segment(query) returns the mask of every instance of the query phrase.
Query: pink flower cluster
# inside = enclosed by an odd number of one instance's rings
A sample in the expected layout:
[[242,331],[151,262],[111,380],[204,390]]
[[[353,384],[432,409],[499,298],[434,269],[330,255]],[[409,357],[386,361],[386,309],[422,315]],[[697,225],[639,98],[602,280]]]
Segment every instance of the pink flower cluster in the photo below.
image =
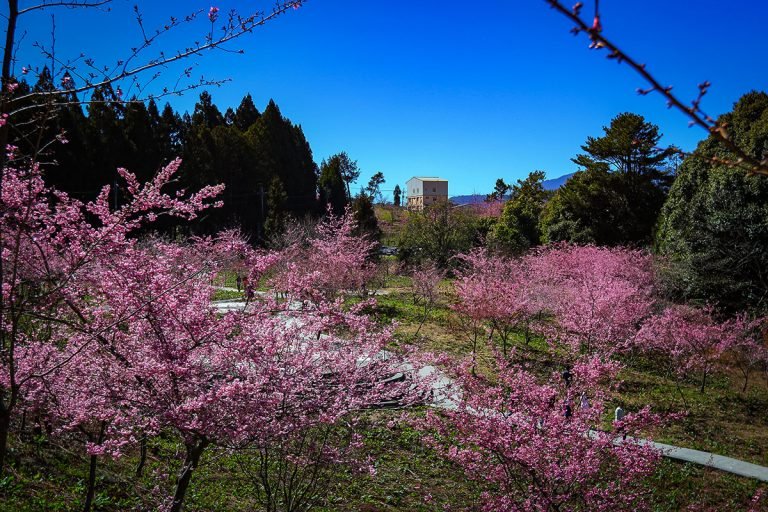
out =
[[[573,368],[574,380],[571,388],[566,389],[555,375],[549,382],[542,382],[532,374],[517,366],[509,366],[506,360],[499,359],[495,368],[497,378],[492,383],[462,370],[457,377],[464,391],[455,410],[428,414],[426,421],[416,423],[425,433],[425,439],[445,457],[459,466],[469,478],[481,486],[481,511],[596,510],[650,510],[642,480],[654,473],[661,456],[658,451],[632,437],[625,440],[616,432],[594,430],[605,410],[605,382],[615,379],[616,365],[606,365],[597,358],[584,360]],[[643,410],[627,416],[621,426],[624,433],[643,438],[641,432],[659,425],[661,418]],[[590,396],[589,408],[572,404],[572,394]],[[564,414],[565,406],[572,407],[571,414]]]
[[208,17],[211,23],[215,23],[216,22],[218,18],[219,8],[214,6],[211,6],[208,13]]
[[[163,193],[182,163],[177,159],[160,171],[153,181],[142,185],[127,169],[119,170],[130,198],[119,210],[110,208],[110,189],[106,186],[93,202],[83,203],[45,185],[38,169],[4,169],[2,194],[4,246],[3,251],[2,313],[9,350],[0,354],[0,392],[11,399],[0,424],[7,427],[21,410],[35,411],[62,432],[81,432],[88,454],[118,456],[143,438],[174,430],[186,446],[188,462],[196,464],[206,446],[267,446],[302,438],[318,426],[331,425],[363,409],[395,398],[405,405],[424,396],[413,380],[386,383],[385,379],[400,371],[402,363],[397,357],[378,357],[392,334],[360,313],[360,307],[344,310],[339,302],[327,299],[329,288],[345,288],[358,279],[344,269],[348,263],[365,266],[364,251],[351,260],[339,255],[351,247],[368,248],[368,244],[352,241],[350,219],[329,219],[312,243],[319,264],[330,265],[339,284],[331,284],[315,271],[290,277],[291,291],[306,290],[313,303],[298,311],[291,301],[266,300],[250,304],[247,311],[218,312],[212,301],[214,275],[236,261],[247,267],[254,281],[281,261],[283,254],[257,252],[232,232],[180,245],[155,239],[138,240],[133,233],[164,214],[189,219],[213,204],[222,187],[207,187],[192,195]],[[313,455],[340,460],[341,452],[330,446]],[[171,510],[179,510],[182,504],[175,499]]]

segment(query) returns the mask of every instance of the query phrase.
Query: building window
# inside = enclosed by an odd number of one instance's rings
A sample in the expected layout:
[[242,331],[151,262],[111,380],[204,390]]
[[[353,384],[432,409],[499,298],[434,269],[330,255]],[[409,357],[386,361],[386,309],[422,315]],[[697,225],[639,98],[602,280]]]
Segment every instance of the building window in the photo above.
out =
[[436,188],[433,187],[433,193],[436,193]]

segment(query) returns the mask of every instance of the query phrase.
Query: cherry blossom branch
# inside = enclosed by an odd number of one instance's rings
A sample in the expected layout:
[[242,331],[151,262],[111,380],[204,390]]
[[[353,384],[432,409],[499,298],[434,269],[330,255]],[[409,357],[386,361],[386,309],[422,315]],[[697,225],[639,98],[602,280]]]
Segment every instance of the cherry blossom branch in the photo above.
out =
[[750,155],[733,142],[728,133],[726,124],[719,122],[708,115],[701,109],[701,102],[711,85],[708,80],[699,84],[699,93],[689,106],[683,103],[672,91],[672,86],[664,86],[647,68],[646,64],[639,62],[620,49],[617,44],[602,35],[602,26],[597,8],[593,22],[590,26],[580,15],[583,6],[583,2],[578,2],[570,9],[558,0],[545,0],[551,7],[561,13],[575,25],[570,31],[575,35],[586,33],[591,42],[590,49],[606,49],[610,52],[606,57],[628,65],[648,82],[650,88],[637,90],[638,94],[646,95],[652,92],[657,92],[666,98],[668,107],[674,107],[690,119],[689,126],[696,125],[704,129],[722,143],[737,158],[732,161],[717,159],[719,163],[743,169],[752,175],[759,174],[768,176],[768,155],[764,155],[761,160]]
[[[151,59],[132,68],[128,68],[128,64],[147,48],[160,36],[185,22],[189,22],[197,18],[202,10],[186,16],[183,20],[172,18],[170,23],[157,30],[153,36],[145,38],[141,46],[132,49],[131,54],[127,59],[118,61],[116,68],[97,68],[92,60],[86,59],[85,64],[93,70],[89,79],[83,85],[76,87],[67,87],[50,91],[33,92],[13,98],[14,103],[37,97],[58,97],[70,94],[75,94],[110,85],[153,69],[163,67],[190,57],[218,48],[223,45],[237,39],[283,14],[291,9],[296,9],[302,5],[305,0],[292,0],[283,2],[278,2],[269,14],[257,13],[243,18],[233,11],[229,14],[229,18],[223,28],[225,34],[215,39],[210,33],[203,43],[197,42],[192,46],[187,47],[170,56],[161,51],[159,57]],[[48,58],[52,57],[52,52],[37,44],[43,55]],[[74,65],[64,65],[63,72],[72,72]],[[141,21],[141,15],[137,12],[137,19]],[[101,74],[100,80],[92,80]],[[209,19],[215,20],[209,12]],[[169,92],[164,90],[165,95]]]
[[[63,324],[76,331],[91,337],[91,341],[96,340],[102,340],[104,333],[126,321],[129,320],[149,306],[182,286],[189,281],[205,273],[208,269],[205,266],[174,284],[155,296],[148,299],[143,303],[131,310],[125,313],[117,319],[96,331],[92,332],[81,326],[60,317],[43,315],[35,312],[28,313],[29,315],[40,319]],[[43,378],[67,364],[90,344],[86,342],[57,364],[41,373],[32,373],[27,376],[25,380],[36,378]],[[83,313],[71,301],[67,301],[67,304],[84,325],[88,325],[89,322]]]
[[22,9],[17,13],[20,15],[37,10],[55,7],[76,8],[89,8],[102,6],[111,3],[113,0],[103,0],[99,1],[71,1],[43,2],[40,4]]

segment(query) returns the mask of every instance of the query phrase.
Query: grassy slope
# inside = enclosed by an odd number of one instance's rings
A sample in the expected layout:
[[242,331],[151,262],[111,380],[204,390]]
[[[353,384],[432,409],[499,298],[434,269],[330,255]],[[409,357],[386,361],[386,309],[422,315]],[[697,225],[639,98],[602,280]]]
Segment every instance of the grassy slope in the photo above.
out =
[[[400,411],[383,411],[370,414],[362,424],[366,446],[376,460],[377,476],[346,473],[337,481],[321,511],[407,511],[470,510],[476,502],[476,491],[457,468],[439,458],[419,442],[419,434],[399,420]],[[701,396],[695,381],[681,384],[691,413],[687,418],[665,430],[660,440],[768,464],[768,390],[763,379],[755,377],[747,393],[741,395],[739,378],[720,375]],[[0,482],[0,511],[73,510],[81,503],[87,466],[80,442],[73,440],[63,448],[40,436],[36,439],[11,439],[13,468]],[[693,503],[705,504],[705,510],[741,510],[758,485],[754,481],[695,466],[666,460],[651,484],[652,500],[657,510],[674,511]],[[468,353],[469,345],[448,305],[452,299],[449,285],[444,283],[440,302],[430,314],[418,337],[414,336],[423,312],[408,292],[408,278],[398,277],[390,280],[390,293],[379,297],[375,313],[381,322],[398,321],[397,336],[401,342],[416,343],[426,350],[443,351],[459,356]],[[132,475],[138,460],[133,452],[116,461],[100,461],[96,510],[122,510],[139,508],[157,483],[156,472],[167,477],[160,480],[160,491],[167,493],[181,461],[178,439],[171,437],[153,442],[147,469],[140,479]],[[186,511],[218,510],[223,511],[258,510],[249,481],[244,480],[231,453],[209,451],[193,479]],[[659,371],[652,361],[636,359],[627,362],[632,366],[622,376],[624,382],[616,399],[624,402],[630,411],[648,403],[660,410],[681,410],[683,405],[674,382]],[[544,373],[557,369],[542,340],[536,338],[526,347],[518,335],[519,355]],[[481,370],[490,372],[490,365],[484,362],[487,352],[481,352]]]

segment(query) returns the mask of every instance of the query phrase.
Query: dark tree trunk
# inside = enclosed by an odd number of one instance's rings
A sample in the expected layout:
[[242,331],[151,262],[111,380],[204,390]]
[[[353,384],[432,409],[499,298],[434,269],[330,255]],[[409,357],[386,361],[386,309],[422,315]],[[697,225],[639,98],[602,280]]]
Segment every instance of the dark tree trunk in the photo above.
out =
[[173,501],[170,512],[181,512],[183,507],[183,503],[192,475],[198,464],[202,453],[209,443],[207,439],[203,438],[186,444],[186,454],[185,461],[179,476]]
[[140,443],[140,458],[139,463],[136,469],[136,477],[141,477],[143,473],[143,469],[145,465],[146,461],[147,451],[147,442],[146,437],[142,437]]
[[[91,455],[89,463],[89,473],[85,503],[83,507],[83,512],[90,512],[91,510],[95,493],[96,477],[97,459],[97,455]],[[100,431],[97,440],[97,445],[103,443],[106,426],[106,422],[101,422]]]
[[95,492],[96,469],[97,463],[97,456],[91,454],[89,464],[89,475],[88,479],[86,496],[85,501],[83,507],[83,512],[91,512],[92,504]]
[[5,462],[5,457],[7,452],[8,436],[10,428],[10,411],[7,409],[3,409],[0,413],[0,476],[2,476]]

